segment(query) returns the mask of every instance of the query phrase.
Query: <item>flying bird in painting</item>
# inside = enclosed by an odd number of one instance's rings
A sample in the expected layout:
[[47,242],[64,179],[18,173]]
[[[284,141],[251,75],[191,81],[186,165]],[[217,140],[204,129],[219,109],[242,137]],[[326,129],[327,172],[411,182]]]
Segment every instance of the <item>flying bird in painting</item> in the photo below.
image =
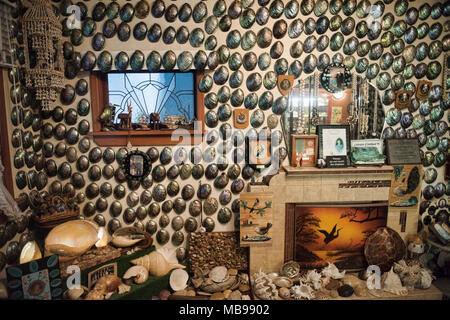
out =
[[272,226],[272,224],[271,223],[267,223],[266,227],[255,227],[255,232],[261,235],[263,235],[267,234],[269,230]]
[[339,231],[343,228],[341,228],[336,231],[337,224],[335,224],[335,225],[330,233],[324,230],[317,230],[321,233],[324,234],[325,238],[324,240],[325,244],[327,244],[338,237],[339,235]]

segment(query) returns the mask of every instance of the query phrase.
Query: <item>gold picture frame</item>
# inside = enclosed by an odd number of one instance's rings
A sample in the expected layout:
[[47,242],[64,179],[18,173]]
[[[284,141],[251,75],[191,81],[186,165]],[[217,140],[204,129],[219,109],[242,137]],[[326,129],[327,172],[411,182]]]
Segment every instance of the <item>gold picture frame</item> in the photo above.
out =
[[291,166],[296,167],[315,167],[317,162],[318,139],[318,135],[292,135],[291,138],[292,142],[291,155]]

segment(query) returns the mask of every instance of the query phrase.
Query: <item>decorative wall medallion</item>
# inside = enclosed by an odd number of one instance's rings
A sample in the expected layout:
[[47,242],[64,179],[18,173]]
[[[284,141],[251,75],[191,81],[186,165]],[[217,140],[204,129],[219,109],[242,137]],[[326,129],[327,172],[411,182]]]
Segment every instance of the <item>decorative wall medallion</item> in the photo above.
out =
[[141,151],[135,150],[128,153],[123,162],[121,163],[121,167],[124,171],[128,179],[141,181],[143,179],[150,173],[152,167],[150,159],[148,155]]
[[428,99],[428,96],[431,89],[432,83],[433,82],[422,80],[420,80],[417,85],[416,96],[418,100],[424,101]]
[[235,109],[234,112],[234,127],[240,129],[244,129],[248,127],[249,123],[249,110],[247,109]]
[[342,91],[349,87],[351,82],[351,77],[350,70],[342,64],[337,64],[333,63],[325,69],[325,70],[320,76],[320,82],[324,88],[328,91],[333,93]]
[[412,91],[402,90],[400,90],[396,92],[395,106],[397,109],[401,109],[408,108],[411,102],[412,97],[413,93]]
[[284,96],[288,95],[292,88],[294,79],[294,75],[279,75],[278,78],[278,88],[281,94],[286,95]]

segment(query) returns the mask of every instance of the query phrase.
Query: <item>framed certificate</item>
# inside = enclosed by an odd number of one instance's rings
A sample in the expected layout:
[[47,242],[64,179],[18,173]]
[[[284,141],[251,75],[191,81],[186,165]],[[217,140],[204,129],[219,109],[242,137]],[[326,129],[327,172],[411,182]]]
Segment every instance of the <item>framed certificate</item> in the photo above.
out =
[[327,167],[348,167],[348,158],[347,156],[350,151],[350,125],[318,125],[316,131],[318,134],[318,158],[326,160]]

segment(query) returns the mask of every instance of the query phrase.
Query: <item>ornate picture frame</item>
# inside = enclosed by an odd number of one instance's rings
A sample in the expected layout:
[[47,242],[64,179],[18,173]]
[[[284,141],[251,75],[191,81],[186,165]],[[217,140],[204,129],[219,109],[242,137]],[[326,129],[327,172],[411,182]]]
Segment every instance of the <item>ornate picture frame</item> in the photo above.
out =
[[124,171],[127,179],[132,180],[136,180],[140,181],[147,177],[150,172],[152,168],[151,161],[148,155],[144,152],[138,150],[134,150],[129,152],[121,164],[121,167]]
[[408,108],[411,103],[413,93],[412,91],[404,90],[399,90],[396,92],[395,107],[395,108],[400,109]]
[[431,89],[432,83],[431,81],[421,80],[419,82],[418,80],[417,89],[415,95],[418,100],[424,101],[428,99],[428,96]]
[[312,167],[316,166],[317,161],[318,139],[318,135],[292,135],[292,146],[290,158],[291,162],[291,166],[296,167],[298,166],[303,167]]
[[255,137],[246,137],[246,160],[247,164],[256,170],[261,170],[271,165],[273,147],[272,142],[270,137],[263,138]]
[[352,76],[349,69],[341,63],[333,63],[326,68],[320,75],[320,82],[323,88],[329,92],[333,93],[340,92],[350,87],[351,87]]

